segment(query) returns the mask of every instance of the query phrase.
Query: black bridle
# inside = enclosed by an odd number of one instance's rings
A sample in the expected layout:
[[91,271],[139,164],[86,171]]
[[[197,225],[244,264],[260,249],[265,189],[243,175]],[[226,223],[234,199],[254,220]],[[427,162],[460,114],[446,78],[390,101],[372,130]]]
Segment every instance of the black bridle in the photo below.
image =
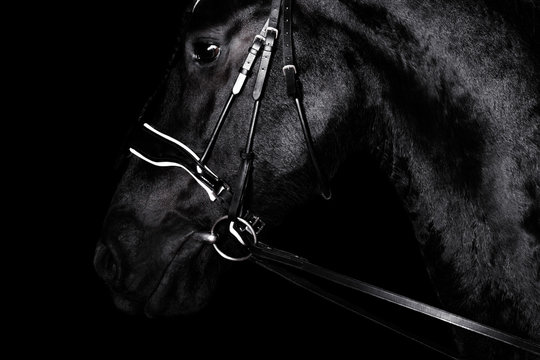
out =
[[[227,215],[216,220],[211,230],[202,240],[212,244],[221,257],[234,261],[241,261],[249,259],[258,265],[313,293],[451,358],[457,358],[441,346],[407,332],[385,320],[380,319],[340,297],[325,290],[313,282],[291,270],[295,269],[425,315],[512,346],[533,354],[540,355],[540,344],[495,329],[438,308],[377,287],[318,266],[299,256],[269,246],[256,240],[257,236],[264,226],[264,222],[245,207],[245,197],[251,177],[254,157],[253,146],[259,112],[279,32],[278,28],[281,12],[282,16],[283,71],[288,95],[294,102],[302,128],[308,151],[318,181],[321,194],[326,200],[331,197],[328,181],[321,169],[313,146],[313,141],[302,103],[302,95],[294,59],[292,0],[272,0],[271,12],[260,33],[256,35],[228,99],[220,114],[209,141],[200,157],[186,145],[144,123],[135,132],[130,150],[136,156],[156,166],[173,166],[183,168],[204,188],[212,201],[219,199],[227,211]],[[254,102],[248,135],[234,187],[230,186],[206,166],[235,98],[240,95],[259,55],[261,57],[252,96]],[[217,226],[222,223],[229,223],[228,230],[244,249],[246,255],[235,257],[225,254],[218,246],[221,234]],[[194,12],[200,0],[193,7]]]
[[[272,0],[270,14],[259,34],[256,35],[227,100],[221,112],[203,153],[200,157],[186,145],[145,123],[133,135],[131,153],[156,166],[176,166],[184,169],[203,187],[212,201],[219,199],[227,209],[227,215],[217,220],[208,239],[212,240],[217,252],[226,259],[241,261],[247,259],[249,255],[236,258],[225,254],[218,247],[215,233],[216,225],[227,220],[231,224],[229,230],[241,244],[245,245],[240,233],[247,231],[255,238],[264,225],[263,221],[244,206],[246,195],[251,179],[254,158],[253,145],[259,113],[279,31],[279,22],[282,11],[283,63],[283,72],[288,96],[294,103],[302,127],[308,153],[317,178],[321,195],[326,199],[332,198],[329,183],[322,171],[314,149],[313,140],[302,102],[302,94],[294,59],[294,50],[292,22],[292,0]],[[233,188],[208,168],[207,164],[228,114],[235,100],[241,93],[259,55],[260,61],[252,94],[254,102],[247,140],[241,156],[242,159]],[[199,4],[198,0],[193,7],[193,12]]]

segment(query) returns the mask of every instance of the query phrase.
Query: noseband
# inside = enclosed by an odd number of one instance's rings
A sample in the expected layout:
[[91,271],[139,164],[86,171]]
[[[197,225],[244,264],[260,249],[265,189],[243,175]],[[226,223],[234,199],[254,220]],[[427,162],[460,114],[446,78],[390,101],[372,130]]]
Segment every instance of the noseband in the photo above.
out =
[[[145,123],[134,132],[130,150],[132,154],[153,165],[163,167],[179,167],[188,172],[207,193],[211,201],[219,200],[227,209],[227,215],[216,220],[205,241],[212,244],[219,255],[228,260],[235,261],[253,260],[256,264],[321,297],[446,356],[456,359],[448,350],[435,343],[401,329],[396,325],[375,316],[337,296],[324,290],[318,285],[290,270],[295,269],[408,309],[540,356],[540,346],[530,341],[462,317],[444,310],[400,295],[318,266],[299,256],[269,246],[256,239],[264,226],[264,222],[245,207],[245,197],[252,174],[254,156],[253,146],[259,112],[279,32],[278,25],[282,13],[281,27],[283,54],[283,71],[288,95],[294,103],[302,128],[308,151],[319,185],[320,192],[326,200],[331,197],[328,181],[321,169],[314,150],[313,141],[302,103],[301,88],[294,59],[292,0],[272,0],[270,14],[260,32],[256,35],[226,103],[220,114],[209,141],[200,157],[186,145]],[[252,95],[254,102],[248,135],[234,187],[230,186],[207,166],[221,129],[235,100],[241,93],[262,50],[262,53]],[[217,229],[223,223],[228,224],[227,231],[246,251],[245,255],[236,257],[227,254],[218,247],[218,241],[221,235]],[[201,0],[197,0],[193,8],[194,12]]]

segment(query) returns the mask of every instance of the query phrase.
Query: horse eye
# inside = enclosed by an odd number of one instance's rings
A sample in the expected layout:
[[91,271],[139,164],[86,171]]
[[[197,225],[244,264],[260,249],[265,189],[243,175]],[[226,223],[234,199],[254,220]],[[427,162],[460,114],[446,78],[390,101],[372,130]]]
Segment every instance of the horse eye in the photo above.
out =
[[220,53],[220,48],[218,45],[206,43],[195,43],[193,46],[193,56],[192,54],[194,60],[200,63],[209,63],[215,61],[218,57]]

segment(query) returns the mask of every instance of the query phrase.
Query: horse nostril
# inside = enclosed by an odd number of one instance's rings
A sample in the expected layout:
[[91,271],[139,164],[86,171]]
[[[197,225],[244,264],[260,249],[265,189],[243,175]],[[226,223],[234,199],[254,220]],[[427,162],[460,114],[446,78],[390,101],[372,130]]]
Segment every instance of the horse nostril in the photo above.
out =
[[99,276],[108,283],[111,284],[116,280],[118,273],[118,265],[116,260],[111,250],[106,246],[103,243],[99,242],[96,248],[96,251],[94,259],[94,266]]

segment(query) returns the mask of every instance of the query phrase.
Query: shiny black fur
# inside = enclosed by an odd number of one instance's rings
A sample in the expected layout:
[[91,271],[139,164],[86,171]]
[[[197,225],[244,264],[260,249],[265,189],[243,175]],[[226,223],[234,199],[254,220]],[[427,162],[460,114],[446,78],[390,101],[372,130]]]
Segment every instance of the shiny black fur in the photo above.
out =
[[[295,37],[297,58],[305,94],[304,103],[325,171],[334,176],[342,164],[360,151],[374,158],[394,185],[408,211],[430,275],[443,305],[449,310],[527,338],[540,341],[540,118],[538,1],[408,1],[298,0],[295,12]],[[210,204],[205,194],[190,177],[178,170],[153,167],[137,159],[131,159],[113,200],[97,250],[96,269],[112,289],[117,307],[132,312],[144,311],[149,316],[184,314],[197,311],[207,303],[223,265],[211,248],[189,239],[194,230],[207,230],[225,210],[216,204]],[[201,153],[254,35],[259,31],[268,13],[269,1],[202,1],[190,26],[183,26],[180,51],[161,96],[147,121]],[[278,50],[262,107],[255,148],[254,186],[250,206],[272,227],[278,226],[291,210],[314,196],[314,179],[295,112],[285,94]],[[233,184],[250,117],[252,79],[231,111],[209,167]],[[518,358],[523,354],[480,343],[458,334],[463,352],[486,358]],[[223,52],[215,63],[201,66],[191,60],[191,44],[199,38],[220,43]]]

